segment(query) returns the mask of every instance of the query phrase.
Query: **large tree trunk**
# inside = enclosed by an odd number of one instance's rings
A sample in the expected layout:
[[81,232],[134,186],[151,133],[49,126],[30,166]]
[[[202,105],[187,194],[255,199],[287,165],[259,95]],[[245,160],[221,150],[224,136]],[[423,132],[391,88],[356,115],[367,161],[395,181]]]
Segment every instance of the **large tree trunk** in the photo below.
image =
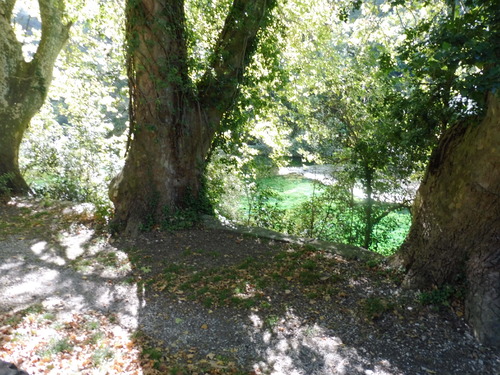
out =
[[408,237],[399,254],[407,270],[406,283],[411,286],[425,288],[456,283],[458,278],[467,278],[466,314],[478,339],[489,346],[500,347],[500,100],[490,93],[488,100],[488,108],[487,115],[480,124],[466,126],[460,124],[450,129],[443,136],[431,159],[426,175],[418,192],[414,207],[414,220]]
[[196,87],[188,78],[187,47],[185,32],[184,2],[177,0],[134,0],[127,3],[127,15],[128,71],[131,100],[131,141],[124,169],[112,182],[110,189],[110,197],[115,206],[114,229],[134,234],[140,229],[162,221],[166,213],[185,208],[189,202],[198,202],[202,197],[202,179],[205,163],[213,138],[219,130],[222,117],[231,106],[237,93],[243,72],[255,47],[257,34],[272,7],[273,0],[235,0],[213,52],[213,59],[210,68]]
[[7,0],[0,3],[0,139],[0,176],[7,176],[8,181],[6,187],[11,194],[25,194],[29,189],[20,172],[18,162],[19,149],[24,133],[33,117],[41,107],[46,97],[52,78],[52,70],[58,55],[68,38],[71,25],[63,23],[64,9],[64,0],[39,0],[40,14],[42,25],[42,33],[40,43],[32,61],[26,63],[22,53],[22,44],[17,40],[11,25],[12,14],[15,0]]

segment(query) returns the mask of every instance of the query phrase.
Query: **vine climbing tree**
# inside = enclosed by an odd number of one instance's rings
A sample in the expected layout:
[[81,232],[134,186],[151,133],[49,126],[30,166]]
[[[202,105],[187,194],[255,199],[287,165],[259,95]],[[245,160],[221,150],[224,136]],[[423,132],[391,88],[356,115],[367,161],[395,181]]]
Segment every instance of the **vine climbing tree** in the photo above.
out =
[[168,215],[191,204],[201,204],[203,193],[202,181],[205,163],[214,138],[220,129],[223,117],[232,107],[238,94],[245,70],[257,46],[259,32],[266,27],[275,2],[271,0],[234,0],[228,11],[225,21],[211,50],[205,52],[210,55],[206,69],[196,81],[190,74],[190,69],[193,64],[189,51],[184,0],[129,0],[126,5],[128,60],[128,72],[131,102],[130,107],[131,130],[127,159],[123,170],[113,181],[110,188],[110,197],[115,206],[114,226],[116,230],[135,233],[142,227],[161,222]]

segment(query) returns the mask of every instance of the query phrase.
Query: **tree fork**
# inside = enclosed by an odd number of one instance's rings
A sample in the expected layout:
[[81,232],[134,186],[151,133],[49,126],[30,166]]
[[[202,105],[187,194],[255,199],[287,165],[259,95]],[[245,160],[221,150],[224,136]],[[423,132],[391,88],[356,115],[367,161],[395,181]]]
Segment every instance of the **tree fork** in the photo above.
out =
[[258,32],[263,26],[275,2],[268,0],[234,0],[213,52],[210,67],[195,88],[188,75],[187,46],[185,31],[184,1],[176,0],[127,0],[127,13],[128,72],[131,100],[131,137],[126,161],[122,172],[112,181],[109,194],[115,206],[115,215],[112,224],[116,230],[134,235],[149,220],[159,224],[167,214],[186,207],[188,201],[202,201],[202,182],[206,159],[215,136],[220,129],[222,117],[233,105],[245,69],[256,46]]

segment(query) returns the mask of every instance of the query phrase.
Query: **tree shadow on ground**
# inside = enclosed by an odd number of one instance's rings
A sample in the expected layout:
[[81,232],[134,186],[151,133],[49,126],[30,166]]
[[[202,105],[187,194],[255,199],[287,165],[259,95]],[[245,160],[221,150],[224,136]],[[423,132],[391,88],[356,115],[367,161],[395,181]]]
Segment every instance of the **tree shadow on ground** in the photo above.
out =
[[[137,326],[138,296],[135,283],[126,282],[128,260],[126,256],[109,247],[101,236],[95,236],[93,230],[72,220],[82,218],[70,210],[64,213],[67,207],[45,207],[35,202],[19,201],[7,206],[0,206],[0,290],[2,297],[0,304],[0,326],[4,327],[0,335],[0,358],[14,363],[31,373],[105,373],[114,365],[117,370],[125,366],[138,368],[141,347],[136,347],[132,335]],[[120,361],[124,366],[117,366]]]
[[[403,301],[390,279],[380,268],[367,268],[365,264],[320,254],[306,248],[221,230],[196,229],[171,233],[148,233],[134,240],[109,238],[75,222],[79,219],[70,212],[66,218],[59,207],[43,211],[39,206],[1,206],[0,236],[0,284],[2,317],[0,335],[0,358],[14,362],[30,372],[95,374],[99,373],[188,374],[198,373],[219,374],[378,374],[435,373],[496,373],[500,365],[498,357],[475,344],[462,321],[436,312],[425,318],[410,301]],[[388,303],[394,296],[400,305],[394,306]],[[381,301],[382,310],[378,311],[373,301]]]

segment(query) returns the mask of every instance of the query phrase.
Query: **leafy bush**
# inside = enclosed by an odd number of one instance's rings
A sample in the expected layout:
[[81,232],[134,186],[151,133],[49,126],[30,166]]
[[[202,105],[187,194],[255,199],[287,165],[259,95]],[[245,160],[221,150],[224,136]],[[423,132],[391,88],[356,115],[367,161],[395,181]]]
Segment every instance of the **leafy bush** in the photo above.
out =
[[455,298],[461,298],[462,294],[461,290],[453,286],[449,285],[443,285],[445,286],[428,291],[421,292],[419,295],[419,300],[421,304],[426,305],[432,305],[437,307],[444,306],[449,306],[452,299]]
[[254,181],[256,172],[252,165],[252,159],[242,155],[229,155],[221,150],[216,150],[206,168],[205,175],[206,190],[207,196],[216,214],[221,217],[234,220],[239,217],[243,198],[247,196],[252,187],[252,181]]
[[186,229],[190,228],[200,221],[200,213],[198,210],[191,208],[187,208],[183,210],[177,210],[173,213],[168,212],[168,210],[164,211],[165,215],[162,224],[162,230],[170,230],[172,231]]
[[321,195],[312,197],[312,199],[298,207],[291,212],[290,218],[293,223],[294,234],[335,242],[348,243],[358,245],[362,245],[356,240],[362,237],[362,224],[360,206],[355,203],[352,197],[344,191],[334,186],[329,186]]
[[247,224],[261,227],[274,229],[281,232],[284,228],[284,224],[283,219],[285,215],[285,210],[279,208],[279,202],[280,198],[278,193],[274,190],[269,188],[261,188],[259,184],[255,184],[255,190],[250,193],[247,197],[245,212],[245,217]]
[[25,179],[36,195],[53,199],[95,203],[97,214],[105,221],[111,212],[111,203],[108,197],[108,186],[110,181],[122,167],[125,145],[128,114],[128,92],[125,68],[123,62],[123,25],[118,20],[122,18],[123,7],[117,3],[110,2],[105,5],[79,17],[79,25],[72,28],[72,35],[56,64],[54,71],[54,79],[48,93],[46,102],[39,112],[32,120],[21,145],[19,159],[20,167]]
[[411,225],[411,215],[408,209],[401,209],[390,213],[385,217],[375,226],[373,234],[373,246],[371,249],[382,255],[388,256],[394,254],[404,241]]
[[[354,245],[363,246],[365,233],[365,201],[354,198],[349,190],[339,185],[328,186],[318,190],[320,195],[313,194],[309,200],[289,209],[283,209],[289,204],[287,196],[274,189],[271,182],[272,178],[267,178],[264,185],[259,181],[248,185],[248,190],[253,189],[243,198],[245,210],[238,219],[247,223],[295,235]],[[381,219],[375,221],[371,234],[372,239],[370,249],[383,255],[390,255],[394,253],[404,240],[411,224],[411,215],[407,209],[388,203],[374,201],[372,207],[373,217]]]

